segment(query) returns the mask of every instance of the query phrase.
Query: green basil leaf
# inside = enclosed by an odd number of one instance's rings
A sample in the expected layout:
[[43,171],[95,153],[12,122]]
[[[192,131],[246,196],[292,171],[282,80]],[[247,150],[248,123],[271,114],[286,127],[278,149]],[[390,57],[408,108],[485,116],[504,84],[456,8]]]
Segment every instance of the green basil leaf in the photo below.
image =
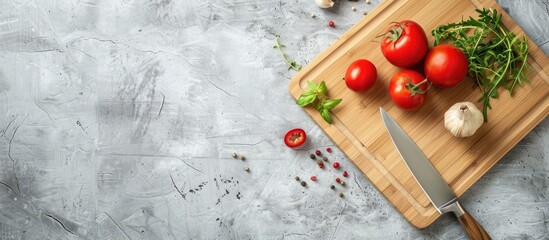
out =
[[320,113],[324,107],[322,103],[319,102],[316,106],[316,108]]
[[327,95],[327,89],[326,85],[324,81],[322,81],[318,87],[318,91],[322,93],[324,94],[322,95]]
[[308,87],[310,92],[314,92],[316,93],[319,87],[317,84],[312,81],[308,81]]
[[330,124],[332,124],[332,121],[329,110],[325,108],[321,108],[323,109],[320,112],[320,113],[324,120]]
[[299,106],[303,107],[308,105],[316,100],[317,96],[315,92],[304,92],[306,93],[302,93],[296,102]]
[[329,100],[324,100],[322,104],[325,109],[330,110],[336,107],[342,100],[343,99],[332,99],[334,100],[327,99]]

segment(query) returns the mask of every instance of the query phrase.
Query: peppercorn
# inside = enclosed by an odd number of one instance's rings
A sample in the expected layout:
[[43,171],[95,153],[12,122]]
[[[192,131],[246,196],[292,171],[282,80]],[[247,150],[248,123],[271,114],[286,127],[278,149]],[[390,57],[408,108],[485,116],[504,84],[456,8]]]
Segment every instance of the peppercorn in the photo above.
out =
[[236,152],[233,152],[232,155],[233,158],[237,158],[237,156],[238,156]]
[[336,186],[332,185],[330,187],[332,190],[336,188],[334,187]]
[[242,161],[246,160],[246,157],[242,155],[240,158]]
[[339,162],[334,162],[333,165],[333,167],[337,169],[337,167],[338,169],[340,165]]
[[244,170],[248,172],[250,171],[250,170],[247,166]]
[[310,154],[310,158],[313,159],[317,158],[316,157],[314,154]]
[[317,177],[316,176],[312,176],[309,178],[313,181],[316,181],[317,179]]
[[305,187],[307,184],[305,181],[301,181],[301,186]]
[[366,0],[366,3],[369,4],[372,2],[370,0]]
[[295,180],[298,181],[300,180],[299,176],[295,176]]
[[332,152],[332,149],[328,147],[326,150],[329,154],[330,153]]
[[310,16],[312,17],[310,18],[315,18],[317,16],[313,13],[312,12]]
[[338,182],[343,186],[345,186],[345,182],[343,181]]
[[323,164],[322,160],[317,160],[317,164],[321,165],[322,164]]
[[319,164],[319,168],[322,168],[320,169],[324,168],[324,165],[323,164]]
[[344,195],[343,192],[340,192],[339,195],[341,198],[345,196]]
[[356,7],[353,6],[352,9],[352,11],[356,11]]
[[344,177],[348,177],[348,175],[347,171],[344,171],[343,175]]
[[328,160],[328,158],[327,157],[323,157],[323,161],[327,162]]
[[329,21],[328,26],[331,27],[335,27],[335,23],[333,21]]
[[318,157],[319,156],[321,155],[321,151],[320,150],[316,150],[315,153]]
[[341,179],[340,181],[340,178],[336,178],[336,180],[335,178],[336,182],[340,183]]

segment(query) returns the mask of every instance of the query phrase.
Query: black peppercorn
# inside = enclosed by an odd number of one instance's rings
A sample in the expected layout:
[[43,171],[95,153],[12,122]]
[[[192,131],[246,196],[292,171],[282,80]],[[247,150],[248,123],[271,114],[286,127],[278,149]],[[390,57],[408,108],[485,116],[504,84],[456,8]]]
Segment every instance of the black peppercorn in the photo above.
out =
[[313,159],[317,158],[316,157],[314,154],[310,154],[310,158]]
[[305,181],[301,181],[301,184],[304,188],[307,184]]

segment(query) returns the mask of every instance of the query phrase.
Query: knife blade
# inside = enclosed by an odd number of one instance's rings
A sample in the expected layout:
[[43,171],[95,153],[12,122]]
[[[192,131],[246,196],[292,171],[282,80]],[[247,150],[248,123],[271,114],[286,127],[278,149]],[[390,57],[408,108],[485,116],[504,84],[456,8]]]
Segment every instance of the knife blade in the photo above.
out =
[[453,191],[417,145],[391,116],[381,107],[380,111],[383,122],[398,152],[415,179],[418,183],[423,191],[439,213],[443,214],[449,212],[453,212],[460,222],[471,239],[491,239],[484,229],[461,205],[458,201],[457,197]]

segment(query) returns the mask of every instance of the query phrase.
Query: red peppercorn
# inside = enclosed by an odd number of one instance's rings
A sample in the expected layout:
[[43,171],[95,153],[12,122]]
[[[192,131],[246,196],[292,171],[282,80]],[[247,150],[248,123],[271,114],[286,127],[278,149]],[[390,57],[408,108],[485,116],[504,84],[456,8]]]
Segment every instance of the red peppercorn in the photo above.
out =
[[344,171],[343,175],[344,177],[348,177],[348,175],[347,171]]
[[336,182],[340,183],[341,181],[341,179],[340,178],[336,178]]
[[333,21],[329,21],[328,26],[331,27],[335,27],[335,23]]
[[313,181],[316,181],[317,179],[317,177],[316,176],[312,176],[309,178]]
[[324,164],[319,164],[320,169],[321,168],[324,168]]
[[340,165],[339,162],[334,162],[333,165],[333,167],[337,169],[337,167],[338,169]]
[[321,154],[321,151],[320,150],[316,150],[315,154],[318,156],[322,155]]
[[326,150],[329,154],[330,153],[332,152],[332,149],[328,147]]

